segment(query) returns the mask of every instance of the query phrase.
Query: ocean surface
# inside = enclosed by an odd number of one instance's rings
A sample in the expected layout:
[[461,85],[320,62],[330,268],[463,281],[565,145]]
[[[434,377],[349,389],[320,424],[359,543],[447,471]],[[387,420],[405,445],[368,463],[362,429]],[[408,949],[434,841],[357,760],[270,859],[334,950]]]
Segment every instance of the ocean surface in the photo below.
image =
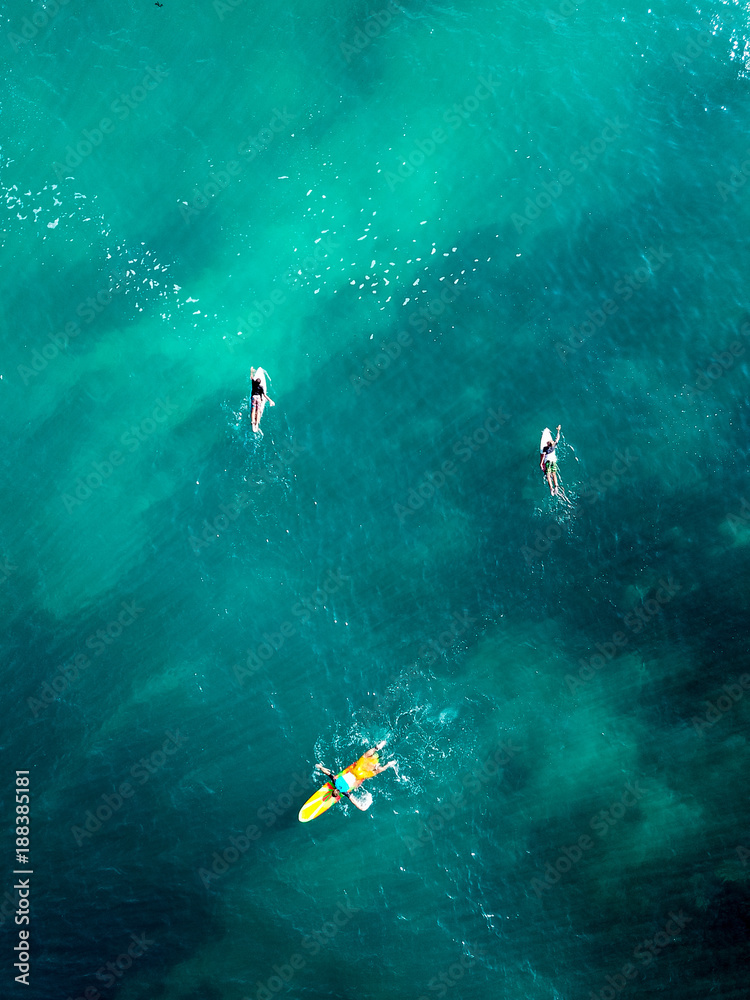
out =
[[[570,0],[310,2],[10,0],[3,5],[0,72],[2,511],[0,526],[3,721],[0,943],[3,998],[111,1000],[610,1000],[747,998],[750,916],[748,569],[750,553],[749,441],[750,11],[747,4]],[[340,770],[381,739],[398,766],[367,783],[374,800],[366,813],[342,803],[304,826],[296,814],[318,785],[315,762]],[[562,497],[551,497],[539,469],[540,433],[559,424]],[[273,400],[255,437],[248,416],[249,366],[265,367]]]

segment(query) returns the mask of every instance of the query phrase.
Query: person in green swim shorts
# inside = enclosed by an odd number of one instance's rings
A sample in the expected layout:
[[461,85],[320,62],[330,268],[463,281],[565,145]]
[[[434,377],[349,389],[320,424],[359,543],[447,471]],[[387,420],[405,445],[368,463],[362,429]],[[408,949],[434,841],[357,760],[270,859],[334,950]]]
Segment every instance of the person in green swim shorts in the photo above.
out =
[[556,427],[557,435],[554,441],[550,441],[543,449],[541,455],[540,466],[546,477],[552,497],[558,495],[559,491],[559,487],[557,475],[557,464],[556,447],[559,442],[561,431],[561,424]]
[[334,779],[334,788],[332,792],[334,798],[337,802],[343,793],[358,808],[363,810],[367,807],[360,804],[350,793],[360,787],[364,781],[379,774],[392,767],[397,769],[397,763],[394,759],[384,766],[380,765],[378,751],[385,747],[385,739],[369,750],[353,764],[348,767],[338,775],[328,769],[321,763],[316,763],[316,768]]

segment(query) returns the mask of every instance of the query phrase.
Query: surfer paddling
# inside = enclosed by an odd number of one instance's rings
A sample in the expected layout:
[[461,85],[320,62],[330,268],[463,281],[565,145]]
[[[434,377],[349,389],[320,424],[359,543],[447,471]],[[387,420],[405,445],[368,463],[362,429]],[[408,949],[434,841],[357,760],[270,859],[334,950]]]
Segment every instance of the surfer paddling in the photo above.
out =
[[266,389],[266,374],[263,368],[256,369],[251,367],[250,371],[251,383],[252,383],[250,413],[252,430],[256,433],[260,431],[260,422],[266,402],[275,407],[274,401],[268,396]]
[[335,780],[332,795],[335,801],[339,801],[342,794],[346,796],[360,810],[365,811],[369,805],[360,804],[351,793],[362,785],[364,781],[379,774],[392,767],[397,769],[397,763],[394,759],[385,765],[380,765],[378,751],[385,747],[385,739],[369,750],[354,763],[337,775],[328,769],[320,763],[316,763],[316,768]]
[[557,464],[556,447],[559,441],[561,432],[561,425],[557,425],[557,437],[553,441],[550,430],[545,427],[540,448],[541,455],[540,466],[546,477],[550,490],[551,496],[562,495],[557,476]]

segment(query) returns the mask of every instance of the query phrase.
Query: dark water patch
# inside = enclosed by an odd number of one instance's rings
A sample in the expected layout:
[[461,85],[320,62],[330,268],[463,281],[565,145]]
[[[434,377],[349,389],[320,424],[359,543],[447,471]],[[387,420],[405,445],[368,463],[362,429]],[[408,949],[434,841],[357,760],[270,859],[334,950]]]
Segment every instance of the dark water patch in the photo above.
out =
[[[157,872],[141,865],[125,866],[115,875],[95,863],[75,872],[77,877],[66,885],[64,894],[55,883],[44,877],[37,881],[49,900],[65,907],[68,915],[64,934],[60,935],[40,921],[39,931],[40,955],[38,971],[39,987],[49,995],[62,986],[73,996],[81,994],[89,987],[113,986],[121,978],[161,978],[208,940],[220,939],[225,929],[206,906],[204,896],[198,891],[186,890],[183,873],[161,857]],[[116,909],[107,905],[106,901],[113,890],[121,897]],[[110,892],[98,899],[96,887],[109,886]],[[121,976],[113,975],[106,962],[115,963],[115,973],[122,970]],[[174,906],[179,907],[179,915],[171,913]],[[119,954],[124,956],[117,965]]]
[[[222,1000],[223,995],[220,989],[211,985],[207,980],[198,985],[195,989],[181,995],[179,1000]],[[135,1000],[148,1000],[149,994],[143,993],[135,998]]]

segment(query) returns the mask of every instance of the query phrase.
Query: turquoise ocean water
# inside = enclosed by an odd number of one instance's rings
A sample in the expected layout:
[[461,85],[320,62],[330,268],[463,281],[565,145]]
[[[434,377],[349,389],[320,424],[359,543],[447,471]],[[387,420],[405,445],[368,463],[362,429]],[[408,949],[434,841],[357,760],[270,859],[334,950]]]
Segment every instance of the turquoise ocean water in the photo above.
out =
[[[252,0],[10,3],[2,7],[2,377],[3,423],[0,603],[3,631],[1,996],[54,1000],[312,1000],[746,998],[750,921],[747,595],[750,512],[748,483],[750,15],[746,4],[562,0],[257,3]],[[296,821],[319,761],[340,769],[382,738],[400,766],[369,783],[374,803],[366,814],[340,804],[307,826]],[[540,431],[560,423],[560,469],[570,502],[550,498],[537,466]],[[262,439],[249,432],[247,392],[251,364],[271,374]],[[30,851],[17,857],[14,826],[17,770],[29,772]],[[30,930],[29,985],[16,981],[20,929]],[[16,881],[31,869],[29,924]]]

